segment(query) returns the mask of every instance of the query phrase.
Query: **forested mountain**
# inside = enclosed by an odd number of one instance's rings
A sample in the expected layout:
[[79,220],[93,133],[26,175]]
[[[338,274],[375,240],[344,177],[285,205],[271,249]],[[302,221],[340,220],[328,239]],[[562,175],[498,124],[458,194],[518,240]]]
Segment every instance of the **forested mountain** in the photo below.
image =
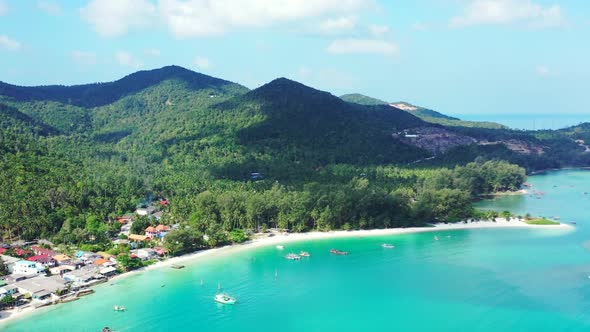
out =
[[0,95],[11,98],[16,101],[55,101],[70,105],[85,107],[95,107],[110,104],[124,97],[138,92],[167,80],[175,79],[183,82],[188,89],[193,90],[211,89],[221,91],[230,91],[243,92],[247,89],[234,83],[191,71],[177,66],[168,66],[156,70],[142,71],[134,73],[114,82],[67,86],[54,85],[50,86],[22,87],[0,82]]
[[[586,165],[590,162],[582,146],[573,140],[585,132],[529,132],[449,126],[429,123],[403,110],[385,105],[363,105],[346,102],[332,95],[283,78],[275,80],[252,91],[240,85],[173,66],[132,74],[115,82],[76,86],[20,87],[4,84],[0,89],[0,228],[3,238],[30,238],[46,236],[58,242],[106,244],[107,235],[116,232],[115,216],[132,211],[138,201],[150,194],[168,198],[171,204],[165,211],[163,223],[185,223],[192,239],[203,233],[220,235],[215,241],[223,242],[223,234],[235,228],[281,227],[297,230],[382,227],[418,225],[431,220],[452,221],[474,215],[468,201],[485,192],[517,189],[524,179],[524,170],[499,159],[515,162],[532,170],[546,167]],[[444,142],[445,149],[429,150],[427,146]],[[251,173],[260,174],[252,182]]]

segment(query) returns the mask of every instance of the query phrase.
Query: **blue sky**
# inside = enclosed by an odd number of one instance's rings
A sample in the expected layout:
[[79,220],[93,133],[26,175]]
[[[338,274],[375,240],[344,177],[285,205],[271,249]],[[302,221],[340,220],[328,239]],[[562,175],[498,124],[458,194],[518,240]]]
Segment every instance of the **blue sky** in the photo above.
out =
[[390,101],[404,100],[451,114],[534,113],[588,113],[590,106],[587,90],[590,82],[590,45],[587,41],[590,30],[590,3],[584,0],[387,0],[69,0],[0,0],[0,80],[19,85],[74,84],[114,80],[135,71],[174,64],[255,88],[275,78],[284,76],[337,95],[358,92]]

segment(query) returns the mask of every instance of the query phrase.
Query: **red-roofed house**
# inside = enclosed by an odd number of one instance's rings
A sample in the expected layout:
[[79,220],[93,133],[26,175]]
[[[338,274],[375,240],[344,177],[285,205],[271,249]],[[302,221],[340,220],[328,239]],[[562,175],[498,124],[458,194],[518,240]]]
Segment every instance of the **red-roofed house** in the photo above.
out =
[[159,201],[159,204],[162,206],[167,206],[169,205],[169,201],[164,199],[163,199]]
[[156,228],[155,228],[158,233],[164,232],[168,232],[170,230],[169,226],[164,225],[160,224],[161,225],[156,226]]
[[52,267],[56,265],[56,261],[51,257],[46,255],[36,255],[25,259],[28,261],[34,262],[42,264],[46,266]]
[[30,247],[36,255],[44,255],[52,257],[53,256],[57,255],[57,253],[49,249],[44,248],[36,245],[34,245]]
[[15,248],[15,252],[18,257],[22,257],[27,256],[31,254],[30,251],[23,249],[19,248]]
[[134,220],[134,215],[132,214],[127,214],[122,216],[117,217],[117,221],[123,224],[126,224]]
[[4,248],[0,248],[0,254],[4,254],[5,251],[9,249]]
[[150,226],[145,229],[145,236],[152,238],[157,237],[157,236],[159,232],[152,226]]

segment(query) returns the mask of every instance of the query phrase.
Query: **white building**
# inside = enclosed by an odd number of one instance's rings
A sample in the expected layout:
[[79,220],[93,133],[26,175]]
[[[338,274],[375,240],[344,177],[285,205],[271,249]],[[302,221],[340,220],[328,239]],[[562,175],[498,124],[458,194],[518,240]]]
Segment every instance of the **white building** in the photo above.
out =
[[45,266],[39,263],[29,261],[21,260],[14,263],[13,272],[13,274],[32,275],[44,275],[45,273]]

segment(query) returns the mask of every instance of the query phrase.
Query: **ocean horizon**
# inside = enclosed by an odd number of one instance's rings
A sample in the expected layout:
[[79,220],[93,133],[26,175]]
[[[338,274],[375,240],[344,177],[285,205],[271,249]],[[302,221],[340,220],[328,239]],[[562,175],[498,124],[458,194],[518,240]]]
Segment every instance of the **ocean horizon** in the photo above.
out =
[[469,121],[483,121],[500,123],[514,129],[534,130],[553,129],[560,129],[577,125],[586,122],[590,122],[590,114],[559,114],[554,114],[456,114],[452,116]]

